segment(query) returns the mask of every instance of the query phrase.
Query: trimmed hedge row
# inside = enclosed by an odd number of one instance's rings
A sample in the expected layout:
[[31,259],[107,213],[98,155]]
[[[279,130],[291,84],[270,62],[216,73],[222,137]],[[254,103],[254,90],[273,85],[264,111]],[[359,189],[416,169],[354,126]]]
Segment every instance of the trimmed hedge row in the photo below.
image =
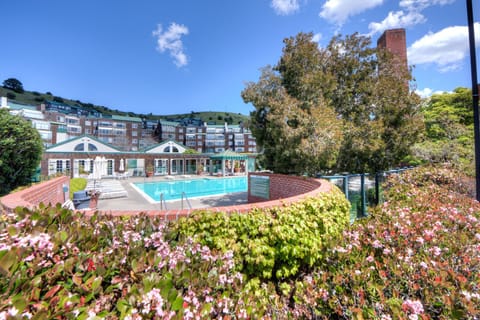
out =
[[311,198],[292,205],[263,210],[255,209],[245,215],[218,213],[200,212],[194,213],[191,217],[180,220],[178,224],[174,226],[174,232],[178,238],[190,237],[212,249],[221,251],[232,250],[239,270],[251,278],[270,279],[282,280],[296,275],[301,271],[305,271],[324,257],[326,246],[340,234],[349,223],[349,215],[350,205],[338,188],[334,188],[330,193],[321,194],[316,198]]

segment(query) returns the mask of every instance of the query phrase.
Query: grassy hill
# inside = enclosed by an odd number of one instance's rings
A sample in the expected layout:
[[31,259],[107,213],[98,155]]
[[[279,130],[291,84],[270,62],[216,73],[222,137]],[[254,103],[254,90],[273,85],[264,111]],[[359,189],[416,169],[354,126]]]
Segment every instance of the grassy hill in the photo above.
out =
[[151,113],[147,114],[141,114],[133,112],[127,112],[87,103],[77,100],[73,100],[53,95],[51,92],[41,93],[34,91],[24,91],[22,94],[8,88],[0,87],[0,96],[4,96],[18,103],[32,105],[39,105],[47,101],[54,101],[74,106],[78,106],[88,110],[95,110],[106,115],[114,115],[138,117],[155,120],[160,119],[166,120],[190,118],[201,119],[202,122],[221,124],[225,122],[232,124],[237,124],[240,122],[248,123],[250,119],[248,115],[244,115],[239,113],[217,112],[211,111],[193,112],[185,114],[163,115],[155,115]]

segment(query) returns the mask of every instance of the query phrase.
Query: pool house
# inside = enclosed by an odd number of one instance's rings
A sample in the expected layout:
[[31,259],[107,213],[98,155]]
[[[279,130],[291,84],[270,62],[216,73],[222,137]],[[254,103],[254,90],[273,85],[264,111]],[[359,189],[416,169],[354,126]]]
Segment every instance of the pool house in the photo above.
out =
[[245,175],[250,171],[254,171],[255,161],[255,154],[240,154],[229,150],[216,154],[205,154],[193,152],[185,146],[174,141],[165,141],[141,151],[124,151],[88,135],[83,135],[51,146],[44,151],[41,163],[41,174],[46,176],[61,173],[74,177],[87,176],[93,172],[95,159],[101,159],[104,163],[103,177],[147,176],[152,175],[158,176],[167,175],[184,175],[201,174],[222,176],[237,175]]

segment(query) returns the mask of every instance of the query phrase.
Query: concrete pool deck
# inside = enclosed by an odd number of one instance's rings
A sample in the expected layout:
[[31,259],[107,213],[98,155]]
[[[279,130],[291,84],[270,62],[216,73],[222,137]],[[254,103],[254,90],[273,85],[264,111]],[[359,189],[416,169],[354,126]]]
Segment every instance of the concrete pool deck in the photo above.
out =
[[[127,192],[127,197],[108,199],[98,199],[97,209],[106,213],[110,211],[133,211],[162,210],[160,203],[151,203],[131,185],[131,183],[140,182],[171,181],[187,180],[208,178],[211,179],[216,179],[216,177],[208,176],[196,176],[198,175],[184,176],[162,176],[146,178],[147,177],[132,177],[128,179],[118,180]],[[188,199],[193,209],[197,209],[237,205],[248,204],[248,195],[247,191],[229,194]],[[191,209],[186,201],[176,200],[178,201],[166,201],[167,208],[163,210],[170,210]]]

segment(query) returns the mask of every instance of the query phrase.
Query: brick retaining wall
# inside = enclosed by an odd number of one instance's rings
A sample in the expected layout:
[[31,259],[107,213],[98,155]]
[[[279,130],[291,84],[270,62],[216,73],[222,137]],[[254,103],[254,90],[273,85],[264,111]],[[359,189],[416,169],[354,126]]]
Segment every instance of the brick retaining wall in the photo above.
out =
[[38,206],[41,203],[54,205],[58,203],[64,203],[66,199],[63,190],[63,185],[69,186],[69,177],[65,176],[63,176],[34,185],[26,189],[16,192],[10,194],[0,198],[0,204],[6,211],[11,212],[17,207],[20,206],[26,207],[31,209]]
[[[249,185],[250,183],[250,176],[259,176],[268,177],[270,181],[270,188],[269,190],[270,200],[275,200],[289,198],[308,193],[320,187],[322,183],[320,180],[303,177],[279,174],[261,173],[251,173],[249,176]],[[248,198],[248,202],[250,203],[265,202],[264,198],[254,196],[249,193]],[[249,186],[249,190],[251,190],[250,185]]]

